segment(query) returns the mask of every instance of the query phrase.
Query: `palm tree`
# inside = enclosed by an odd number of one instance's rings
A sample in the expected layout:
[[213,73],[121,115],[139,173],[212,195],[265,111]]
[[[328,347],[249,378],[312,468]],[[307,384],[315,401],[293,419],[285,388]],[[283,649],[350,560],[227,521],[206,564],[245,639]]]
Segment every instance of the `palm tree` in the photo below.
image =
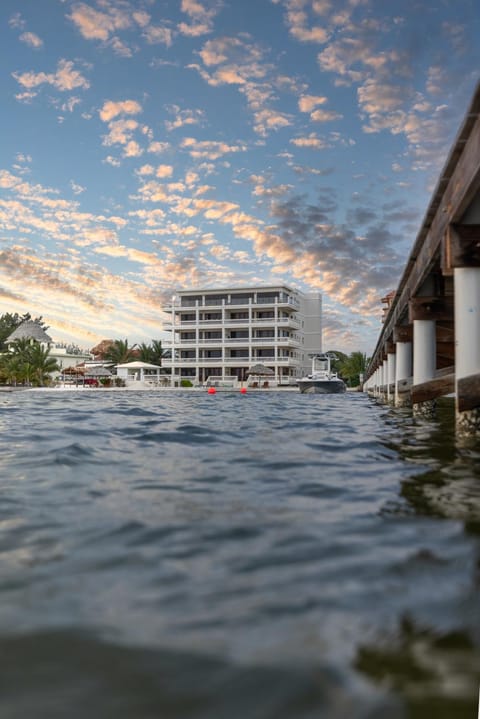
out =
[[148,345],[146,343],[142,343],[139,347],[139,358],[144,362],[155,364],[161,367],[163,353],[162,344],[161,340],[152,340],[152,344]]
[[153,363],[152,355],[153,355],[151,346],[145,343],[141,343],[138,348],[139,352],[139,359],[143,362],[149,363]]
[[134,356],[134,347],[129,347],[128,341],[127,339],[123,340],[116,339],[105,351],[104,356],[104,360],[117,364],[122,364],[130,361]]
[[22,359],[17,355],[10,354],[2,356],[2,373],[8,384],[13,385],[23,382],[24,375]]
[[51,357],[49,348],[44,348],[40,343],[36,342],[31,345],[29,356],[29,360],[33,369],[32,378],[35,384],[39,386],[43,386],[53,372],[58,371],[61,369],[55,359]]
[[42,386],[49,379],[50,374],[61,370],[55,359],[51,357],[49,348],[43,347],[38,341],[25,338],[21,338],[12,343],[11,350],[3,356],[2,361],[3,373],[8,381],[12,384],[22,383],[31,384]]
[[340,367],[340,373],[344,379],[348,382],[349,386],[354,387],[358,386],[360,383],[360,375],[365,373],[367,362],[366,354],[359,351],[355,351],[350,354],[342,363]]

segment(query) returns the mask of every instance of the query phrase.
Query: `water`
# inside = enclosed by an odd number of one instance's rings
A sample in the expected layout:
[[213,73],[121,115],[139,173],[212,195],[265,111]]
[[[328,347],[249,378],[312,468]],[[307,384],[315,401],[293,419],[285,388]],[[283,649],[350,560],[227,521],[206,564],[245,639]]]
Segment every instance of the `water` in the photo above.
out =
[[468,718],[476,716],[480,663],[480,448],[477,442],[455,443],[450,411],[441,411],[436,421],[413,420],[410,415],[380,407],[363,395],[323,396],[281,392],[207,394],[189,391],[136,392],[91,390],[82,392],[19,392],[0,395],[0,714],[3,719],[117,718],[142,719],[279,719]]

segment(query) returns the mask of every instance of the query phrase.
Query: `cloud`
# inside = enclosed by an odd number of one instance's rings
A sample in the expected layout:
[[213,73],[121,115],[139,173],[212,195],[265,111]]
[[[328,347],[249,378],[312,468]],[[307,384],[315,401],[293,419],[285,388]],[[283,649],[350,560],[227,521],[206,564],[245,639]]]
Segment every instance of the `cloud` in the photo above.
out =
[[88,40],[96,40],[113,49],[116,54],[125,57],[130,57],[133,53],[132,49],[119,38],[118,33],[136,28],[140,28],[142,36],[148,44],[163,44],[169,47],[172,43],[172,30],[166,26],[150,24],[151,16],[145,11],[126,2],[114,4],[101,3],[102,10],[98,10],[85,3],[77,3],[73,7],[69,18],[77,28],[83,37]]
[[[330,34],[327,28],[313,24],[307,10],[307,3],[303,0],[290,0],[285,3],[287,10],[285,18],[285,22],[293,38],[302,43],[316,43],[323,44],[327,42]],[[314,2],[312,6],[315,15],[321,15],[325,13],[327,9],[327,4],[319,2]]]
[[173,37],[172,30],[166,27],[150,25],[144,29],[143,36],[146,40],[148,44],[163,44],[168,47],[172,46]]
[[170,146],[168,142],[152,141],[148,147],[148,152],[154,154],[161,154],[165,152],[169,149]]
[[344,116],[334,111],[316,109],[310,114],[310,118],[312,122],[330,122],[334,120],[340,119]]
[[319,105],[324,105],[327,101],[327,97],[323,96],[305,95],[301,95],[298,101],[298,106],[300,111],[305,113],[309,113],[315,108]]
[[164,178],[171,177],[173,173],[173,167],[170,165],[159,165],[157,168],[155,173],[157,178]]
[[298,147],[305,148],[320,150],[330,147],[330,144],[323,139],[319,137],[313,133],[309,135],[304,137],[291,138],[290,143]]
[[124,152],[123,150],[124,157],[139,157],[143,154],[143,150],[137,141],[130,140],[125,143]]
[[204,123],[205,119],[205,114],[203,110],[197,109],[191,109],[181,110],[178,105],[169,105],[167,109],[169,113],[175,116],[174,120],[165,122],[165,127],[169,132],[187,125],[199,125]]
[[128,100],[113,102],[115,101],[108,100],[104,104],[99,112],[100,117],[102,121],[107,122],[121,114],[127,114],[134,115],[142,112],[142,107],[136,100]]
[[109,146],[116,144],[125,145],[132,141],[132,133],[139,127],[139,123],[135,120],[131,119],[120,119],[118,120],[112,120],[109,124],[109,133],[104,137],[103,144]]
[[197,159],[207,159],[212,161],[218,159],[225,154],[243,152],[248,148],[244,144],[233,145],[220,141],[200,141],[190,137],[186,137],[181,140],[180,146],[188,151],[192,158]]
[[85,192],[86,188],[76,183],[72,180],[71,179],[70,184],[70,185],[74,194],[77,195],[81,194]]
[[[191,23],[182,22],[178,24],[178,29],[181,34],[191,37],[198,37],[212,31],[213,27],[213,22],[216,15],[221,7],[221,3],[217,1],[208,3],[195,0],[182,0],[181,5],[181,11],[189,17]],[[206,6],[210,4],[210,9]]]
[[46,73],[42,72],[38,73],[30,72],[21,73],[15,72],[11,74],[17,81],[21,85],[29,90],[38,87],[43,84],[48,84],[63,92],[78,88],[87,89],[91,86],[88,81],[79,71],[75,69],[72,61],[61,59],[58,64],[57,69],[55,73]]
[[23,32],[19,37],[20,40],[31,47],[35,49],[39,49],[44,46],[43,40],[39,36],[34,33],[30,32]]
[[69,18],[74,24],[85,39],[107,41],[112,34],[117,31],[126,29],[130,27],[131,21],[128,13],[123,9],[112,6],[107,8],[106,12],[99,11],[84,3],[78,3],[73,5]]
[[22,17],[21,13],[17,12],[12,15],[9,20],[9,26],[15,29],[24,29],[26,23]]

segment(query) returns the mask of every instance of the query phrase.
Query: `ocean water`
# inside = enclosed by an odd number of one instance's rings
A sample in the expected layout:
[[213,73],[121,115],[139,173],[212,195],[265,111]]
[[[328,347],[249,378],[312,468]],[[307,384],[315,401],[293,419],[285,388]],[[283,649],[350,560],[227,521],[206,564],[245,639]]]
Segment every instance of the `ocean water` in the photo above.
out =
[[89,390],[76,392],[20,391],[0,395],[0,719],[227,719],[476,718],[480,673],[480,445],[454,438],[451,407],[440,405],[437,420],[426,421],[383,407],[361,394],[322,396],[279,391],[217,394],[189,391],[142,392]]

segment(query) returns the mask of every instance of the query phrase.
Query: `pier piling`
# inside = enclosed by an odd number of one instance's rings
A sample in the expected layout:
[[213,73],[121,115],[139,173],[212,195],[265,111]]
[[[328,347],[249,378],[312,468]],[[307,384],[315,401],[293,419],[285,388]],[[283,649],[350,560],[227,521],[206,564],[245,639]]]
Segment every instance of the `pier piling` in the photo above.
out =
[[398,407],[412,405],[415,412],[430,416],[437,398],[451,394],[455,396],[457,431],[463,434],[480,434],[480,87],[479,83],[441,174],[397,288],[386,296],[382,330],[365,376],[364,389],[382,401],[394,403]]

